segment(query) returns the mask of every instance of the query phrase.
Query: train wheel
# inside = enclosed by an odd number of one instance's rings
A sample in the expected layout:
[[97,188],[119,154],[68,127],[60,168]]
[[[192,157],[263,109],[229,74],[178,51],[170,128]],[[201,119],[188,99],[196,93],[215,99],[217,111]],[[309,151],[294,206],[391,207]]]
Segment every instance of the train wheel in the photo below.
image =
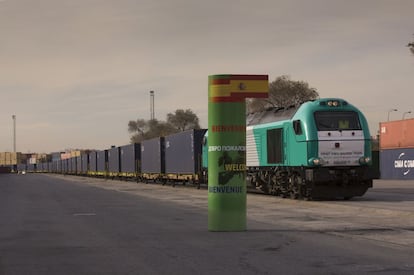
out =
[[300,176],[295,173],[294,173],[290,176],[289,181],[289,185],[290,197],[293,199],[297,199],[301,197],[301,190],[300,185],[302,184],[302,180]]
[[258,181],[258,185],[260,189],[260,190],[266,194],[270,194],[269,191],[270,191],[269,189],[268,180],[269,182],[268,175],[265,173],[261,173],[256,177],[257,183]]
[[271,173],[269,181],[269,192],[271,195],[278,196],[280,192],[278,191],[277,184],[277,178],[275,174],[273,173]]
[[287,171],[283,170],[276,172],[276,183],[275,185],[276,195],[280,196],[283,198],[289,197],[290,196],[289,185],[290,185],[289,180],[290,182],[289,176]]

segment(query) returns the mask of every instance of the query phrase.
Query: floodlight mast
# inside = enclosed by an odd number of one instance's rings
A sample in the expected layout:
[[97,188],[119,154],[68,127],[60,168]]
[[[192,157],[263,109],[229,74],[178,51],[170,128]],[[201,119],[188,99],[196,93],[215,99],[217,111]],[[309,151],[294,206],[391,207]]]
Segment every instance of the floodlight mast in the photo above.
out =
[[154,91],[150,91],[150,119],[153,120],[155,119],[155,108],[154,103],[155,99],[155,95]]
[[16,115],[12,115],[13,123],[13,152],[16,153]]

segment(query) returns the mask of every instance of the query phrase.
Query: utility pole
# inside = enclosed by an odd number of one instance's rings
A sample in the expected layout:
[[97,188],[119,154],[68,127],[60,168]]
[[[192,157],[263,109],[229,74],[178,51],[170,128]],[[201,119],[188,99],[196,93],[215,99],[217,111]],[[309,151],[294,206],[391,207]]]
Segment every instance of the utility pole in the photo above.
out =
[[150,91],[150,119],[153,120],[155,119],[155,108],[154,103],[155,99],[155,95],[154,91]]

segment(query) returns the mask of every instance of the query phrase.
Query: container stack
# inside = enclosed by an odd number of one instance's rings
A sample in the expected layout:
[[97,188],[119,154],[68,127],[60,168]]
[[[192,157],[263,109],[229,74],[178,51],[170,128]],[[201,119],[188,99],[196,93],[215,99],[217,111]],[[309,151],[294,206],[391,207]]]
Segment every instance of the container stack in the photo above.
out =
[[414,119],[408,119],[404,120],[393,121],[380,123],[380,163],[381,179],[414,179]]
[[11,166],[16,165],[21,163],[21,162],[22,156],[21,158],[21,153],[11,152],[0,152],[0,166]]

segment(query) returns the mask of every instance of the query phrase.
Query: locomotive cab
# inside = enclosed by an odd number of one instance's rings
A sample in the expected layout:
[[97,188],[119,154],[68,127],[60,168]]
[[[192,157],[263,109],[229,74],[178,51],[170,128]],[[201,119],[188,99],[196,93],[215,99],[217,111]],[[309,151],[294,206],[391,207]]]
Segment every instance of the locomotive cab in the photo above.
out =
[[361,112],[343,100],[337,99],[328,99],[317,102],[319,105],[313,112],[313,116],[309,116],[314,122],[312,140],[318,140],[312,144],[313,149],[308,161],[310,168],[306,169],[305,178],[312,191],[314,197],[340,197],[349,198],[355,196],[362,196],[370,186],[372,188],[372,179],[370,178],[368,166],[371,165],[371,153],[370,136],[367,123]]

